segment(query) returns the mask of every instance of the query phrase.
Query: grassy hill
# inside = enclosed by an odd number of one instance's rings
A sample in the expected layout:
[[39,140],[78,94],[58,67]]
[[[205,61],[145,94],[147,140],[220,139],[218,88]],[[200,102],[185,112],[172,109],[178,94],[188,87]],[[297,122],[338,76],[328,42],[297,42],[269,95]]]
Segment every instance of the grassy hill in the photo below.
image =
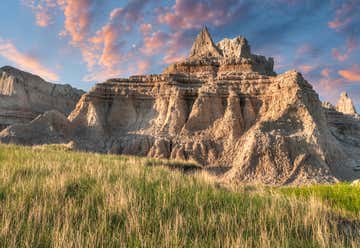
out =
[[[315,186],[296,188],[290,187],[272,188],[268,187],[246,186],[221,187],[213,178],[204,172],[184,173],[167,167],[192,166],[168,161],[159,161],[143,158],[70,152],[61,146],[44,146],[30,148],[0,145],[0,247],[360,247],[360,188],[345,184],[329,186]],[[149,166],[154,164],[167,166]]]

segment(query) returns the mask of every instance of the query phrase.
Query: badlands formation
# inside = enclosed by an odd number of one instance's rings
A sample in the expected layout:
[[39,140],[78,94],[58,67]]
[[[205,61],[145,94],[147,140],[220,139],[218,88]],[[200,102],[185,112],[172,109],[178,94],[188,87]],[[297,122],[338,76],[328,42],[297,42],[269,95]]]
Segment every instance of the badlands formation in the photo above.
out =
[[322,104],[312,87],[297,71],[291,71],[278,75],[273,71],[274,62],[272,58],[252,54],[246,38],[225,39],[215,44],[205,27],[198,36],[187,59],[171,65],[161,75],[134,76],[124,79],[110,79],[93,87],[90,91],[82,96],[75,108],[67,117],[58,111],[49,111],[39,116],[30,123],[12,125],[0,133],[0,142],[31,145],[49,143],[69,143],[74,149],[119,154],[126,154],[193,161],[207,168],[220,168],[223,173],[218,176],[225,182],[259,183],[275,185],[334,182],[338,180],[352,180],[360,177],[360,122],[350,99],[344,94],[336,107],[328,103]]
[[76,104],[84,92],[73,88],[69,85],[60,85],[48,83],[39,77],[26,72],[21,71],[9,66],[0,68],[0,131],[10,125],[18,123],[25,123],[32,120],[40,114],[50,110],[57,110],[67,115],[73,110]]

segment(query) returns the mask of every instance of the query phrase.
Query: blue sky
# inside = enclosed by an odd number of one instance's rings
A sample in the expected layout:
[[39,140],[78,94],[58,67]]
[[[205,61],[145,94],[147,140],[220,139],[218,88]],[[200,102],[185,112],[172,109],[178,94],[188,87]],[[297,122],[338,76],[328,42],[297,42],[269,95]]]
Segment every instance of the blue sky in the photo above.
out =
[[165,1],[147,0],[3,0],[1,5],[0,28],[0,65],[12,65],[39,75],[53,82],[68,83],[76,87],[87,90],[96,83],[112,77],[124,77],[134,74],[159,73],[169,64],[187,55],[194,39],[200,28],[204,25],[208,27],[215,41],[228,37],[245,36],[249,41],[253,52],[275,58],[275,68],[278,73],[293,69],[300,71],[309,82],[315,87],[322,99],[335,103],[341,91],[347,91],[356,103],[356,107],[360,111],[360,0],[323,0],[319,1],[301,0],[198,0],[169,0]]

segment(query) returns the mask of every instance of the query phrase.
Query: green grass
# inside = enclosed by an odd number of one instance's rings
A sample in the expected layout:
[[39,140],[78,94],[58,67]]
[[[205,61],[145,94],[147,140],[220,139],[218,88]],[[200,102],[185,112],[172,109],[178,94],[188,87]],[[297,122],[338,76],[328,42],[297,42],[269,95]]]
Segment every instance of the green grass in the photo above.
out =
[[[290,187],[277,188],[246,186],[230,190],[219,186],[213,178],[192,164],[144,158],[71,152],[62,146],[46,146],[30,148],[0,145],[0,247],[360,247],[360,231],[359,188],[344,184],[330,186]],[[195,173],[187,173],[171,169],[180,167]]]
[[308,199],[311,197],[315,197],[321,200],[334,209],[341,210],[339,211],[352,213],[359,216],[360,210],[360,187],[355,187],[347,183],[341,183],[334,185],[318,185],[298,187],[284,187],[279,189],[279,191],[286,195],[293,195],[302,199]]

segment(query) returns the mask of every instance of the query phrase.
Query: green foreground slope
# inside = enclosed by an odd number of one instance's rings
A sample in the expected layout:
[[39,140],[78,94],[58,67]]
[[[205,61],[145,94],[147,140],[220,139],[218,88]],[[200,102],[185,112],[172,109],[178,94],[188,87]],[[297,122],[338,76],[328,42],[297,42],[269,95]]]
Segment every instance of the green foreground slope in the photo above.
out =
[[[329,186],[316,186],[297,188],[238,187],[234,190],[219,187],[212,177],[203,172],[187,174],[161,166],[149,166],[155,162],[145,158],[92,154],[71,152],[60,146],[47,146],[30,148],[0,145],[0,247],[333,247],[360,247],[360,188],[344,184]],[[165,161],[155,163],[175,167],[180,164]]]

